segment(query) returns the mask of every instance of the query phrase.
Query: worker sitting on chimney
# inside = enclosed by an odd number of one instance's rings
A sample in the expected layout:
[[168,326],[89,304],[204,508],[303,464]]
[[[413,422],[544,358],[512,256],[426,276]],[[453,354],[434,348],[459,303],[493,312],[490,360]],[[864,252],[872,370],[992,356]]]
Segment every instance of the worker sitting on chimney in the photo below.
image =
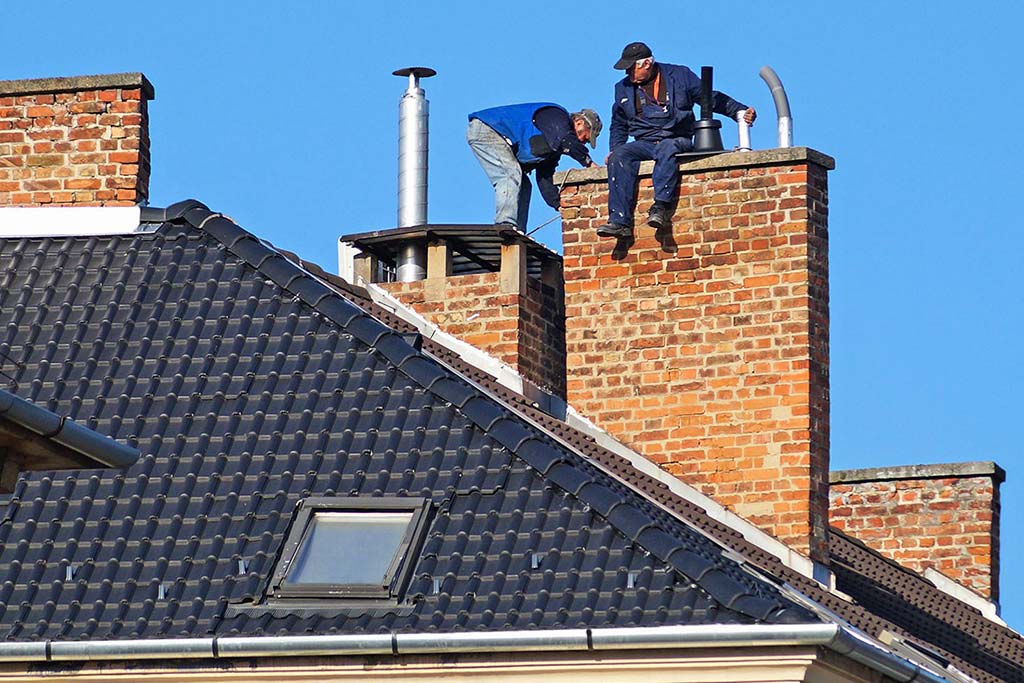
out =
[[[701,99],[701,79],[686,66],[656,63],[649,47],[640,41],[626,45],[614,68],[626,71],[626,77],[616,83],[610,130],[610,153],[607,158],[609,185],[609,222],[596,230],[599,235],[627,239],[633,236],[633,216],[640,162],[654,159],[653,181],[655,201],[648,215],[648,224],[660,231],[670,228],[673,201],[679,183],[679,171],[676,155],[693,150],[694,118],[693,105]],[[746,110],[742,118],[750,125],[756,118],[756,111],[720,92],[712,91],[713,110],[734,119],[738,112]],[[634,142],[626,142],[629,136],[634,138]]]
[[553,175],[561,155],[567,154],[586,168],[595,165],[584,143],[589,142],[593,148],[603,125],[596,111],[585,109],[569,114],[567,110],[553,103],[525,103],[484,109],[470,114],[466,140],[495,190],[496,206],[495,223],[511,224],[525,233],[531,190],[528,173],[536,170],[536,183],[546,203],[557,210],[560,205],[560,192],[553,182]]

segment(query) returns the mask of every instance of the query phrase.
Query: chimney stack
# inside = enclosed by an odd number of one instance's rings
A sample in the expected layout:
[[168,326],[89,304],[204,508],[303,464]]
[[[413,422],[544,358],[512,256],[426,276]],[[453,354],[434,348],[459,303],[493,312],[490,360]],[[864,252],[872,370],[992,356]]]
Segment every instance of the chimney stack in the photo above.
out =
[[[562,195],[568,402],[587,417],[667,470],[815,560],[827,561],[829,409],[827,171],[835,167],[832,158],[807,148],[795,148],[729,153],[681,163],[681,181],[670,236],[637,224],[635,243],[627,246],[596,235],[595,228],[608,221],[606,169],[574,171]],[[637,215],[645,215],[653,200],[650,162],[641,165]]]
[[1000,509],[999,486],[1005,479],[1005,471],[993,462],[969,462],[965,463],[859,469],[832,472],[830,476],[830,521],[833,526],[848,533],[882,554],[920,573],[934,569],[993,602],[999,600],[999,532]]
[[[524,380],[559,397],[565,397],[565,369],[564,310],[560,256],[509,225],[441,225],[437,224],[342,236],[341,241],[351,244],[358,253],[352,268],[356,284],[375,283],[447,333],[487,353],[514,369]],[[387,281],[404,257],[410,242],[426,245],[425,278],[413,281]]]
[[150,159],[147,104],[154,96],[153,87],[141,72],[95,76],[0,81],[0,206],[82,205],[93,206],[137,205],[146,201],[149,193]]

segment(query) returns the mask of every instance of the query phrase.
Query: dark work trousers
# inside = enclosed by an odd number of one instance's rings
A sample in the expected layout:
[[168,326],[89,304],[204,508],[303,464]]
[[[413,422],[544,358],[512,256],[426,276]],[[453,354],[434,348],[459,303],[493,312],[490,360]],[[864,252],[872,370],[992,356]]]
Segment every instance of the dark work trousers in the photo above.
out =
[[638,171],[641,161],[654,159],[653,182],[655,200],[668,203],[674,200],[679,178],[677,154],[691,150],[693,146],[690,138],[670,138],[658,142],[643,140],[637,140],[618,147],[611,153],[608,163],[609,191],[609,221],[621,225],[631,226],[633,222],[634,203],[638,181]]

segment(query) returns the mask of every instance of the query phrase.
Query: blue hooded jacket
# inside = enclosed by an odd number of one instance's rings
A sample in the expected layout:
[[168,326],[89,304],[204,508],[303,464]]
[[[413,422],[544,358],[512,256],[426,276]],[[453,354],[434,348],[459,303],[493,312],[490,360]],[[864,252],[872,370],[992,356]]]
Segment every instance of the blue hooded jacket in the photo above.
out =
[[552,179],[561,155],[567,154],[584,166],[589,166],[592,162],[585,145],[577,139],[569,112],[555,103],[536,102],[495,107],[474,112],[468,115],[469,120],[477,119],[495,131],[509,142],[524,171],[535,170],[538,189],[548,205],[557,208],[560,204],[560,194]]
[[511,144],[518,160],[525,164],[537,163],[553,155],[560,156],[560,152],[551,148],[540,129],[536,125],[534,118],[538,110],[548,107],[552,107],[563,112],[568,122],[569,114],[565,109],[554,103],[538,102],[501,106],[482,110],[469,114],[470,119],[478,119],[507,139]]

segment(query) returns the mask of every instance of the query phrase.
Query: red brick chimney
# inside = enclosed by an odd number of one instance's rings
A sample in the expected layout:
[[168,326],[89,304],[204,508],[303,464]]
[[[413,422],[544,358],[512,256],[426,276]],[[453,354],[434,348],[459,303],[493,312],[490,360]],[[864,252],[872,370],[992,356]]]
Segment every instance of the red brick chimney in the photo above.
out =
[[[354,244],[364,254],[356,260],[355,278],[364,282],[376,283],[446,333],[480,349],[511,367],[525,380],[562,399],[565,395],[565,367],[564,310],[560,256],[510,226],[484,225],[427,225],[341,237],[343,242]],[[412,244],[425,255],[424,279],[396,283],[392,276],[401,253]]]
[[147,102],[154,97],[153,87],[141,72],[95,76],[0,81],[0,206],[77,205],[134,205],[147,200],[150,165]]
[[999,486],[1005,479],[1005,472],[993,462],[971,462],[967,463],[846,470],[832,472],[830,478],[830,521],[832,525],[903,565],[919,572],[932,568],[994,602],[999,600],[999,525],[1000,511]]
[[[659,465],[815,560],[827,560],[829,411],[827,171],[835,167],[833,159],[805,147],[718,155],[681,164],[681,181],[671,236],[658,238],[650,226],[637,225],[635,243],[617,250],[615,240],[596,236],[595,228],[608,221],[606,169],[575,170],[565,184],[562,201],[566,305],[567,399],[576,409]],[[644,216],[652,201],[651,162],[642,166],[637,216]]]

